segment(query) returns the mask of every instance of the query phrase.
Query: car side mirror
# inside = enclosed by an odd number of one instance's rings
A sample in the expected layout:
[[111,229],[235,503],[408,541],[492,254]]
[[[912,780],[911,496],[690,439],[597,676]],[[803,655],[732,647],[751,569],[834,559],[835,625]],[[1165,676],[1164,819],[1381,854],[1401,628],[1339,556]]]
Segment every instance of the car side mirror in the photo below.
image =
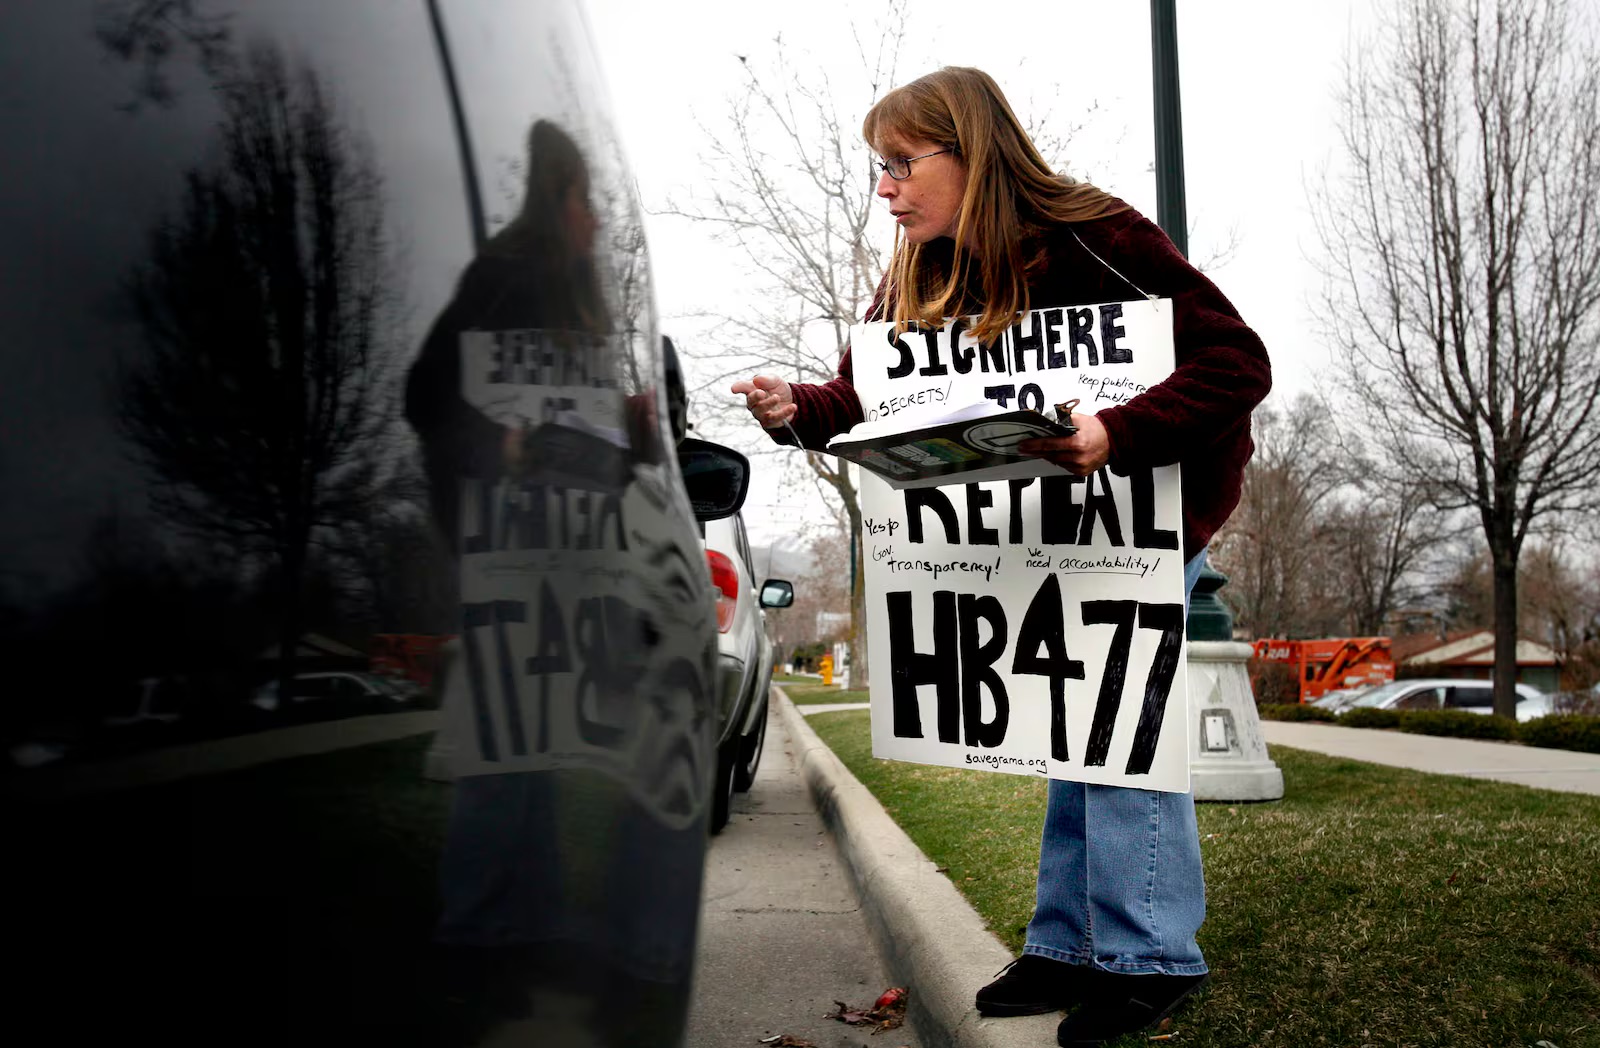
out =
[[697,521],[703,522],[726,518],[739,511],[746,498],[750,476],[749,463],[745,456],[730,448],[696,438],[687,438],[678,443],[678,461],[692,510]]
[[768,579],[764,583],[760,592],[759,603],[762,608],[782,608],[792,606],[794,599],[794,592],[792,584],[788,580],[776,579]]

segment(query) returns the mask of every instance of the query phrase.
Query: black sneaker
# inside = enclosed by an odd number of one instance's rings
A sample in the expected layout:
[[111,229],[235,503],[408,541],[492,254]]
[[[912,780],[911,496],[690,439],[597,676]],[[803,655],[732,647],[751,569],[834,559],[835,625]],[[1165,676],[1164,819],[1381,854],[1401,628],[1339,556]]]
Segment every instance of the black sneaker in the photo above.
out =
[[1063,1020],[1058,1029],[1057,1043],[1064,1048],[1090,1048],[1122,1035],[1148,1029],[1157,1025],[1208,982],[1210,975],[1139,975],[1096,971],[1094,987],[1084,996],[1084,1006]]
[[981,1016],[1008,1017],[1041,1014],[1070,1007],[1083,999],[1083,990],[1090,971],[1087,967],[1024,953],[1000,971],[998,979],[979,990],[976,996],[976,1007]]

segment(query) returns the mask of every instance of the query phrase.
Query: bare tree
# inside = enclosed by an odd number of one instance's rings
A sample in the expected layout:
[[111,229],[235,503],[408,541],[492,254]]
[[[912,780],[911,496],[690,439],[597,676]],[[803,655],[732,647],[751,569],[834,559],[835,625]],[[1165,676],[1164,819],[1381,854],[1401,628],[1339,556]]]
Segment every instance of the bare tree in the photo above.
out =
[[430,519],[427,481],[420,462],[404,456],[382,475],[374,477],[367,497],[354,507],[346,525],[331,534],[322,552],[336,588],[344,622],[375,632],[443,634],[454,630],[458,607],[455,572],[450,553]]
[[213,81],[224,76],[236,58],[230,14],[209,14],[200,0],[97,0],[94,9],[94,37],[110,56],[139,67],[139,78],[128,101],[120,107],[133,114],[147,104],[170,108],[178,97],[169,66],[175,55],[191,52],[201,70]]
[[394,294],[378,176],[341,123],[315,75],[292,75],[279,51],[262,47],[217,87],[222,100],[221,159],[214,169],[189,172],[180,214],[156,228],[147,260],[130,276],[129,298],[142,335],[142,351],[118,381],[120,421],[136,456],[155,482],[152,506],[173,526],[205,542],[226,545],[245,563],[263,564],[277,581],[283,676],[302,629],[301,586],[313,543],[331,545],[356,523],[382,477],[396,404]]
[[1450,519],[1431,504],[1426,489],[1413,482],[1394,482],[1382,472],[1362,468],[1356,480],[1321,522],[1324,575],[1336,589],[1336,601],[1344,615],[1343,632],[1367,637],[1389,632],[1394,614],[1423,600],[1428,592],[1425,570],[1451,532]]
[[[812,645],[823,639],[823,613],[844,614],[849,606],[848,546],[841,531],[835,528],[822,528],[815,531],[809,541],[789,542],[783,546],[782,566],[772,567],[770,573],[789,578],[795,585],[795,600],[791,607],[767,612],[768,631],[773,643],[775,662],[789,661],[797,648]],[[766,553],[766,563],[774,563],[770,547]]]
[[1527,624],[1525,632],[1551,647],[1564,665],[1574,660],[1586,643],[1595,639],[1600,619],[1600,575],[1592,562],[1585,564],[1560,542],[1540,542],[1530,544],[1523,556],[1519,576],[1519,617]]
[[1289,637],[1378,635],[1387,631],[1393,615],[1435,594],[1429,572],[1444,543],[1454,536],[1448,516],[1433,508],[1417,484],[1399,484],[1372,466],[1354,435],[1340,436],[1331,407],[1313,395],[1302,394],[1285,405],[1271,400],[1256,412],[1258,451],[1246,469],[1240,506],[1212,543],[1212,555],[1230,577],[1229,602],[1239,610],[1239,621],[1260,636]]
[[1240,623],[1261,636],[1303,637],[1325,632],[1330,606],[1318,596],[1328,587],[1328,554],[1319,541],[1320,526],[1336,494],[1349,480],[1345,454],[1328,438],[1332,429],[1330,408],[1313,396],[1304,393],[1287,405],[1267,404],[1255,410],[1256,452],[1245,473],[1240,504],[1213,542],[1212,557],[1229,578],[1229,603],[1238,613]]
[[[725,122],[705,131],[708,144],[706,197],[672,203],[663,213],[708,225],[725,244],[736,249],[759,276],[764,295],[748,312],[716,314],[710,346],[685,343],[685,355],[715,362],[716,373],[704,385],[723,392],[732,380],[760,370],[807,383],[832,380],[854,324],[859,322],[885,269],[886,259],[867,229],[876,208],[869,150],[857,131],[868,107],[892,85],[906,17],[904,0],[890,0],[877,31],[854,34],[864,82],[855,91],[841,92],[823,73],[787,66],[781,38],[774,43],[771,68],[748,56],[737,56],[743,81]],[[820,485],[844,523],[851,550],[853,674],[862,684],[868,680],[863,579],[859,558],[861,522],[855,466],[830,456],[806,453],[803,475]]]
[[1360,386],[1356,405],[1375,438],[1392,449],[1392,472],[1429,482],[1438,506],[1471,511],[1480,523],[1494,571],[1495,712],[1510,716],[1514,703],[1518,560],[1531,529],[1562,515],[1596,507],[1600,446],[1600,66],[1592,32],[1565,0],[1402,0],[1349,63],[1342,98],[1341,133],[1350,164],[1347,178],[1324,189],[1318,216],[1330,286],[1328,306],[1345,360]]

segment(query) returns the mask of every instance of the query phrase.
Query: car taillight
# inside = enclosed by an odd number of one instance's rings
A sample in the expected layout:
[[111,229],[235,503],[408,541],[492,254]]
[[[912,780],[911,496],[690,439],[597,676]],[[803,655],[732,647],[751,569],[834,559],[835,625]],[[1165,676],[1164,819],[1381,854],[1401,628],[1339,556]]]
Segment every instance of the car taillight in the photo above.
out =
[[719,632],[728,632],[733,623],[739,591],[739,582],[737,570],[729,557],[717,551],[707,550],[706,555],[712,581],[716,591],[716,615]]

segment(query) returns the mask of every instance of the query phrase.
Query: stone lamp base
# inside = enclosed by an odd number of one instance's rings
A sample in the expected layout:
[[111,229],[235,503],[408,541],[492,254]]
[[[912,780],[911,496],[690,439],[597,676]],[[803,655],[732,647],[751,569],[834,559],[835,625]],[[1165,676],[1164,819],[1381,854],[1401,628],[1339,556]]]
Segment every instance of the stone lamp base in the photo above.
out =
[[1264,801],[1281,799],[1285,791],[1281,770],[1269,759],[1246,669],[1253,648],[1247,644],[1231,641],[1188,640],[1187,653],[1191,724],[1191,780],[1196,801]]

